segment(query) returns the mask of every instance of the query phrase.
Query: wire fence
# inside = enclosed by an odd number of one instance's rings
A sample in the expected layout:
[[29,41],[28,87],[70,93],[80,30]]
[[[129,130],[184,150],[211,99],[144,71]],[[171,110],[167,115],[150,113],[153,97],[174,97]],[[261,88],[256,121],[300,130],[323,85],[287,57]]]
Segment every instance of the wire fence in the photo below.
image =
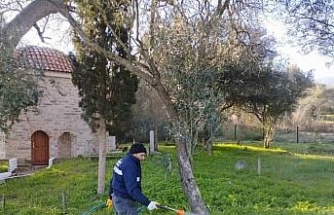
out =
[[[297,125],[295,128],[283,129],[276,129],[272,142],[299,143],[334,143],[334,132],[310,131],[301,130]],[[228,125],[222,125],[221,133],[217,135],[220,140],[230,141],[234,142],[247,141],[261,141],[263,138],[263,132],[261,127],[252,127],[241,125]]]

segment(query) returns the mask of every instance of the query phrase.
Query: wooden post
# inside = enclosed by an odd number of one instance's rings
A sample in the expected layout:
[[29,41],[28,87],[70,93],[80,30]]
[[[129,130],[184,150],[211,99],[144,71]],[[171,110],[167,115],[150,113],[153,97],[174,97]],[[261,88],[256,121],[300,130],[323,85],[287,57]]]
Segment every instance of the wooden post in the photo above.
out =
[[154,152],[155,150],[154,145],[155,141],[154,140],[154,131],[152,130],[150,130],[150,141],[149,150],[149,154],[155,153]]
[[234,128],[234,139],[237,140],[237,125],[235,123]]
[[116,136],[109,136],[108,143],[108,150],[109,152],[112,151],[116,150]]
[[258,169],[258,175],[261,175],[262,168],[261,159],[262,158],[258,158],[258,166],[257,171]]
[[66,208],[66,195],[64,191],[62,193],[62,208],[64,212]]
[[297,126],[296,131],[296,140],[298,144],[299,142],[299,126]]
[[2,205],[2,210],[5,211],[5,194],[3,194],[2,197],[2,202],[1,207]]

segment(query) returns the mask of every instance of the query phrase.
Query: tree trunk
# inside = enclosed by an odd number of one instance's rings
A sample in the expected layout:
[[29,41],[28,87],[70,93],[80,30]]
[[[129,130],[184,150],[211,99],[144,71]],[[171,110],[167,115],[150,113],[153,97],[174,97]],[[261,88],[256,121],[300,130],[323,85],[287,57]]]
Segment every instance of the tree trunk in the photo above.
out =
[[99,194],[103,194],[104,192],[105,187],[105,183],[106,163],[106,125],[105,120],[103,116],[100,116],[99,125],[98,136],[99,134],[99,153],[98,172],[98,182],[97,193]]
[[[195,180],[192,169],[190,158],[188,154],[186,142],[182,141],[183,140],[179,133],[176,138],[177,154],[178,161],[179,165],[179,170],[182,184],[184,192],[191,207],[191,210],[195,213],[203,215],[209,215],[209,212],[202,198],[198,187]],[[167,114],[169,119],[173,125],[175,127],[178,118],[177,113],[167,91],[165,89],[163,85],[157,80],[154,86],[153,86],[159,96],[164,104],[166,108]]]
[[177,145],[178,157],[178,164],[179,162],[181,180],[185,194],[189,203],[191,207],[192,212],[203,215],[209,215],[209,212],[201,197],[199,189],[195,181],[190,161],[188,156],[186,152],[187,151],[186,147],[186,143],[184,142],[179,138],[176,141]]
[[207,139],[204,144],[205,144],[205,150],[209,153],[207,154],[212,155],[212,142],[211,137],[208,141]]
[[265,135],[265,137],[263,141],[263,145],[265,149],[268,149],[269,147],[269,141]]
[[264,138],[263,140],[264,148],[268,149],[270,147],[270,143],[273,137],[273,127],[271,126],[265,126],[264,129]]

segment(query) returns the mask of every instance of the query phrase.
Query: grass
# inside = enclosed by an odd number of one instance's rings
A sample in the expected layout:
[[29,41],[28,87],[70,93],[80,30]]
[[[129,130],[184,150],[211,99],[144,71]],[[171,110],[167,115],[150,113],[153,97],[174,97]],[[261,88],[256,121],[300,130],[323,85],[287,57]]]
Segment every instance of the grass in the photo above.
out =
[[[253,215],[334,214],[334,160],[331,153],[334,148],[334,145],[312,144],[273,144],[271,149],[265,151],[259,143],[247,143],[246,145],[224,144],[215,144],[212,156],[200,150],[196,151],[194,158],[194,174],[202,195],[212,215],[237,215],[242,214]],[[9,180],[4,184],[0,185],[0,194],[5,197],[5,204],[0,204],[0,214],[13,215],[48,214],[52,215],[69,214],[81,214],[96,205],[106,200],[107,192],[102,196],[96,196],[97,170],[97,163],[96,159],[78,158],[61,162],[55,165],[50,169],[41,171],[30,177]],[[173,146],[160,145],[159,148],[164,154],[150,157],[142,164],[143,176],[143,189],[145,194],[154,200],[175,208],[180,208],[190,211],[182,190],[176,165],[175,150]],[[106,187],[110,178],[113,165],[117,160],[117,156],[107,161],[107,170]],[[245,161],[247,167],[242,170],[235,170],[235,163],[241,160]],[[175,214],[161,209],[151,213],[145,210],[140,214]],[[114,214],[112,210],[103,209],[92,213],[97,215]],[[167,170],[169,156],[172,160],[172,171]],[[258,163],[261,159],[261,174],[258,174]]]
[[0,160],[0,173],[5,172],[9,171],[8,170],[9,165],[8,160]]

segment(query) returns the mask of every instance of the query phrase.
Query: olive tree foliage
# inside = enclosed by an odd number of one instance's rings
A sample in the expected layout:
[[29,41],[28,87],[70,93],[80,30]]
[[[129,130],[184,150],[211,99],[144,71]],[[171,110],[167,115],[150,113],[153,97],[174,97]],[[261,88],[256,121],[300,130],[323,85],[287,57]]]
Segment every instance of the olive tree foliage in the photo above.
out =
[[191,160],[193,150],[196,145],[196,140],[198,129],[206,125],[206,120],[215,118],[218,122],[216,128],[218,127],[220,119],[221,106],[224,102],[224,97],[214,91],[214,85],[212,84],[218,76],[219,67],[222,62],[221,53],[217,52],[216,42],[204,44],[205,42],[200,33],[195,31],[197,19],[191,24],[186,24],[185,20],[180,19],[166,27],[156,30],[156,37],[153,45],[155,52],[153,58],[161,70],[161,75],[163,83],[173,100],[174,106],[178,115],[177,123],[170,129],[171,135],[178,136],[186,147],[188,156]]
[[334,56],[334,6],[333,1],[329,0],[278,0],[287,12],[285,18],[286,16],[286,22],[289,27],[289,33],[299,45],[302,45],[303,51],[308,52],[314,50],[318,50],[322,54],[330,56],[332,59]]
[[289,68],[276,59],[279,57],[273,49],[275,42],[272,38],[266,36],[266,32],[261,28],[256,31],[252,31],[246,27],[242,28],[249,36],[252,32],[256,32],[250,37],[243,37],[243,42],[244,46],[238,54],[239,60],[230,62],[221,73],[218,83],[219,91],[224,91],[225,99],[236,107],[254,115],[262,123],[263,133],[263,142],[265,148],[269,148],[269,144],[274,134],[274,128],[277,121],[287,114],[294,111],[299,99],[304,96],[304,91],[312,85],[313,78],[311,73],[304,73],[298,68],[293,67]]
[[37,81],[39,76],[34,71],[22,68],[18,68],[12,58],[7,56],[3,52],[0,56],[0,131],[8,132],[13,123],[18,120],[21,111],[26,110],[31,107],[32,109],[36,104],[37,106],[39,91],[37,87]]
[[244,77],[245,84],[243,85],[247,90],[244,91],[236,97],[238,106],[245,111],[252,114],[262,123],[263,129],[263,144],[264,148],[268,148],[273,137],[276,123],[285,116],[292,113],[297,107],[299,99],[305,96],[306,89],[312,86],[313,80],[311,73],[305,73],[297,68],[290,68],[290,72],[276,70],[272,68],[264,67],[257,71],[250,73]]
[[312,86],[313,78],[311,73],[305,73],[298,68],[294,67],[287,67],[276,60],[279,56],[272,49],[274,42],[271,38],[266,36],[265,32],[260,30],[252,37],[251,44],[258,44],[255,46],[247,46],[239,56],[242,60],[229,64],[221,74],[219,81],[219,90],[225,92],[225,98],[233,103],[235,107],[254,115],[262,125],[263,133],[263,143],[265,148],[269,148],[270,142],[274,134],[274,128],[279,119],[291,113],[295,110],[299,100],[305,95],[305,90]]
[[[225,96],[221,96],[217,93],[228,94],[227,92],[215,92],[210,84],[213,79],[230,64],[245,60],[240,57],[247,50],[257,50],[260,53],[265,50],[251,38],[256,35],[258,19],[257,15],[262,11],[263,2],[259,0],[249,1],[228,0],[206,1],[182,0],[178,1],[144,0],[138,0],[130,1],[131,7],[126,11],[125,15],[130,17],[132,21],[127,25],[133,27],[132,42],[135,47],[132,52],[138,57],[134,59],[125,59],[102,47],[93,40],[87,37],[76,20],[77,16],[73,14],[74,8],[68,1],[54,0],[35,0],[27,6],[10,22],[6,24],[1,33],[5,45],[16,46],[21,37],[40,19],[52,13],[59,13],[66,18],[85,44],[115,63],[122,65],[133,74],[150,85],[155,89],[164,106],[174,133],[182,185],[192,211],[199,214],[208,215],[209,211],[201,197],[200,192],[195,180],[191,164],[191,155],[189,148],[191,129],[191,122],[204,122],[214,116],[225,107],[229,106]],[[106,14],[105,8],[101,8],[98,13]],[[118,4],[114,1],[106,1],[112,4]],[[250,51],[248,58],[254,57]],[[193,116],[195,121],[189,120]],[[246,63],[244,69],[248,68]]]
[[[178,124],[173,129],[173,134],[180,132],[187,149],[188,155],[191,159],[192,150],[196,145],[197,134],[199,129],[203,131],[206,147],[210,149],[211,141],[219,127],[224,116],[224,111],[232,107],[235,103],[234,97],[245,89],[242,86],[236,90],[235,80],[240,80],[245,73],[252,69],[249,63],[259,65],[271,60],[275,54],[271,49],[274,42],[272,38],[266,37],[264,29],[260,25],[256,15],[256,8],[251,8],[255,11],[249,11],[245,5],[236,3],[229,5],[226,1],[224,6],[229,13],[219,18],[219,10],[213,10],[214,6],[209,3],[196,2],[182,3],[161,18],[155,18],[158,27],[154,29],[156,37],[145,43],[151,45],[155,62],[159,65],[161,77],[169,93],[172,97],[178,113]],[[243,63],[242,72],[235,70],[232,65],[239,65]],[[221,77],[225,83],[217,82]],[[247,21],[243,20],[243,16],[248,16]],[[191,12],[187,12],[187,8],[191,8]]]
[[[33,107],[37,104],[38,100],[39,91],[37,87],[37,82],[39,75],[35,72],[29,69],[21,68],[19,64],[15,60],[8,52],[2,51],[0,54],[0,131],[4,132],[8,132],[13,123],[18,120],[18,118],[22,110],[26,110],[30,107]],[[4,21],[2,16],[0,14],[0,27],[4,25]]]

